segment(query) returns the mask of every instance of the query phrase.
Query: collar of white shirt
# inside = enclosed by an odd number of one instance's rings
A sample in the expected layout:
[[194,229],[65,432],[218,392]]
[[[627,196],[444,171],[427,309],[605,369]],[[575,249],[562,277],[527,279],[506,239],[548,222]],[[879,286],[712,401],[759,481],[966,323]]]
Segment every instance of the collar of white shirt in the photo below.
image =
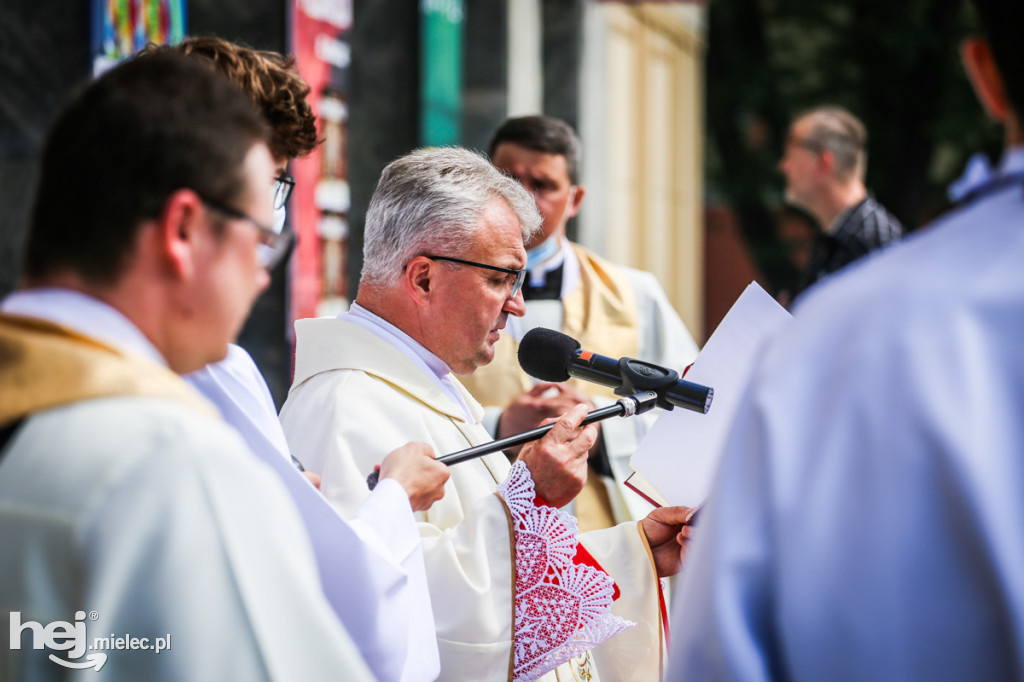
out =
[[563,298],[577,286],[580,278],[579,263],[574,254],[571,244],[567,238],[563,237],[560,240],[560,248],[554,255],[541,263],[530,269],[529,276],[531,284],[535,286],[541,286],[546,279],[546,274],[562,266],[562,284],[560,298]]
[[460,409],[467,422],[471,423],[475,420],[468,405],[456,385],[448,365],[417,341],[391,323],[353,301],[349,312],[341,313],[337,318],[351,322],[375,334],[399,350],[423,371]]
[[1019,146],[1008,149],[1001,160],[999,173],[1003,175],[1017,172],[1024,171],[1024,146]]
[[166,361],[159,351],[131,321],[115,308],[95,298],[73,290],[57,288],[41,288],[14,292],[5,298],[0,305],[0,309],[5,313],[38,318],[66,327],[130,354],[141,356],[166,366]]

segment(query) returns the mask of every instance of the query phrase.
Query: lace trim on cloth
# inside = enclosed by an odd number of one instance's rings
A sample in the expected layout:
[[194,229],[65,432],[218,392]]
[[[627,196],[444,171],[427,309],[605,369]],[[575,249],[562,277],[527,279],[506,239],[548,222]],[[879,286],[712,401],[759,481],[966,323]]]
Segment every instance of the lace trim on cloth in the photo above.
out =
[[531,475],[525,464],[517,462],[498,490],[512,514],[516,551],[514,677],[515,681],[532,681],[591,649],[635,624],[610,613],[615,583],[608,574],[591,566],[572,563],[577,549],[577,521],[573,516],[552,507],[534,505],[536,495]]

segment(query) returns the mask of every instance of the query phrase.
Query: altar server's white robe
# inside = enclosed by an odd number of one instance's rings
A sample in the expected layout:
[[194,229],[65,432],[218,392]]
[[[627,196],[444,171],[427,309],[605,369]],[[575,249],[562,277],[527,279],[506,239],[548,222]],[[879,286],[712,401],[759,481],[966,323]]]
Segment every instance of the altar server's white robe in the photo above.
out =
[[436,678],[440,668],[419,538],[406,490],[394,480],[384,479],[358,509],[357,517],[346,521],[295,468],[267,385],[248,352],[231,344],[226,358],[184,378],[216,406],[226,421],[240,433],[253,455],[276,473],[290,495],[304,523],[316,557],[321,585],[331,606],[352,637],[379,682],[425,682]]
[[[0,376],[0,425],[29,414],[0,455],[0,607],[3,613],[0,667],[5,680],[67,679],[70,670],[50,660],[49,655],[83,664],[90,655],[106,654],[102,669],[77,673],[85,680],[371,680],[372,676],[323,596],[308,538],[289,498],[274,475],[252,458],[239,438],[192,389],[155,360],[119,350],[50,325],[0,318],[4,354]],[[22,629],[19,646],[9,647],[14,612],[20,625],[83,622],[89,648],[100,638],[147,639],[150,649],[120,649],[113,642],[80,652],[33,648],[33,630]],[[136,349],[149,343],[121,317],[122,332],[133,335]],[[52,340],[55,349],[32,360],[32,351]],[[93,397],[67,402],[77,388]],[[166,638],[168,649],[155,653],[156,638]],[[113,310],[90,298],[99,315]],[[44,406],[50,395],[60,395],[55,404]]]

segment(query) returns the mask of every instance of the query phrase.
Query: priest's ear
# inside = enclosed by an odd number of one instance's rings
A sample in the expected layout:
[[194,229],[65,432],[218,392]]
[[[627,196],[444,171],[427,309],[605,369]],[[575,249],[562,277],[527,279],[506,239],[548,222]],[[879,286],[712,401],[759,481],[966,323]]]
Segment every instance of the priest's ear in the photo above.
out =
[[434,261],[425,256],[416,256],[406,264],[402,274],[402,284],[406,292],[414,302],[421,306],[429,302],[436,289],[437,281],[436,282],[438,264]]
[[972,36],[961,43],[961,56],[966,72],[979,99],[990,117],[1001,123],[1005,123],[1009,115],[1009,104],[1003,80],[995,62],[991,47],[986,39]]

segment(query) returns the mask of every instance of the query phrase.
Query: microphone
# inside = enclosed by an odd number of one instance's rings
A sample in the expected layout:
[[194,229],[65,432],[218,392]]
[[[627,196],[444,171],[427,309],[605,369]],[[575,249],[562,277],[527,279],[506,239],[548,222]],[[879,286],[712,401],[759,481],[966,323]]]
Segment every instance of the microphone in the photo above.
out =
[[655,391],[658,396],[657,406],[670,410],[677,406],[704,414],[710,408],[714,389],[680,379],[678,372],[657,365],[626,357],[617,360],[582,349],[578,341],[562,333],[547,328],[535,328],[525,334],[519,346],[518,356],[521,367],[528,374],[543,381],[562,382],[572,377],[612,387],[617,395],[628,395],[641,391]]
[[[540,439],[556,425],[552,423],[518,434],[469,448],[437,458],[439,462],[450,465],[523,444]],[[627,417],[646,412],[654,408],[658,397],[654,391],[646,391],[622,398],[612,405],[591,411],[581,422],[582,426],[617,416]],[[370,490],[374,490],[379,480],[379,470],[370,473],[366,480]]]

